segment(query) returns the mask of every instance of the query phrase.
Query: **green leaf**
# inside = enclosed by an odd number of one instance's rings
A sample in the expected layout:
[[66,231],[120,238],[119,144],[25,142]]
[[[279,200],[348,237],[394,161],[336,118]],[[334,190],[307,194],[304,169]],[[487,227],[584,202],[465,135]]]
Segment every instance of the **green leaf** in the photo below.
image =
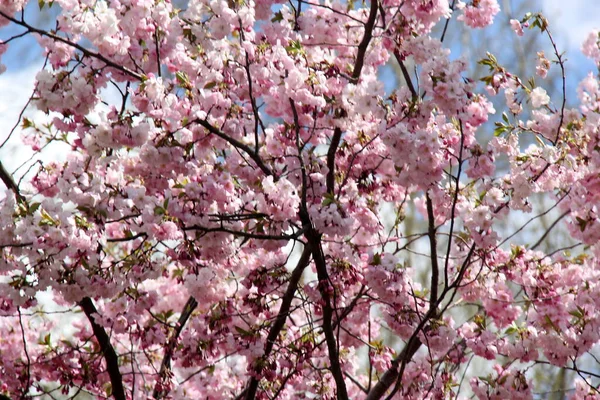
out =
[[499,136],[504,133],[508,130],[508,127],[502,124],[503,123],[496,122],[495,124],[496,128],[494,131],[494,136],[498,137]]
[[505,334],[508,335],[510,335],[518,331],[518,328],[514,327],[515,326],[511,326],[505,330]]
[[576,217],[576,218],[580,231],[583,232],[586,228],[589,221],[583,219],[579,217]]
[[373,258],[370,264],[373,265],[380,265],[381,263],[381,255],[379,253],[375,253],[373,256]]
[[274,16],[271,20],[272,24],[273,23],[279,22],[283,20],[283,16],[281,11],[279,11],[275,13]]
[[47,212],[43,211],[41,212],[42,218],[39,225],[44,226],[59,226],[59,225],[58,221],[54,220]]
[[29,127],[34,127],[35,125],[31,119],[24,117],[22,120],[21,128],[24,129],[31,128]]
[[28,211],[29,215],[33,215],[39,208],[41,204],[42,203],[36,202],[29,204],[29,208]]
[[214,88],[217,84],[217,83],[213,81],[209,81],[211,82],[207,82],[204,86],[204,89],[210,89]]
[[105,391],[106,397],[111,397],[113,392],[112,384],[111,383],[107,383],[105,387]]
[[238,326],[234,326],[235,330],[241,335],[247,337],[254,337],[254,336],[253,332],[245,330],[242,328]]
[[490,376],[481,376],[477,378],[491,386],[494,386],[495,388],[495,383],[494,379]]
[[323,206],[326,207],[336,202],[334,194],[328,193],[326,195],[325,193],[322,203]]
[[291,55],[299,55],[304,54],[304,50],[300,41],[292,40],[288,43],[290,44],[285,48],[287,52]]
[[551,328],[557,332],[561,332],[560,331],[558,328],[550,318],[548,315],[545,315],[545,320],[546,324],[548,324]]
[[569,314],[578,319],[582,319],[584,315],[578,310],[573,310],[569,312]]
[[191,86],[191,82],[190,84],[189,78],[184,72],[180,71],[176,72],[176,78],[181,87],[186,88],[190,88]]
[[45,335],[43,339],[39,344],[45,345],[47,346],[51,346],[51,334],[49,333]]

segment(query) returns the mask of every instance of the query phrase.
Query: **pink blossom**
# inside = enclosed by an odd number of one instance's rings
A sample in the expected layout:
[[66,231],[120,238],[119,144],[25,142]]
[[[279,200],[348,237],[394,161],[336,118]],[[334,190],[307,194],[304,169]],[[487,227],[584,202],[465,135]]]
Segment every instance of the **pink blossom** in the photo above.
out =
[[160,224],[153,225],[153,233],[158,240],[175,240],[180,239],[182,235],[180,231],[175,223],[170,221],[167,221]]
[[462,10],[462,14],[458,17],[458,20],[462,21],[468,26],[472,28],[482,28],[491,24],[495,15],[499,13],[500,9],[497,0],[474,0],[468,5],[461,1],[457,2],[457,8]]
[[522,25],[519,21],[515,19],[511,19],[510,22],[511,27],[515,32],[518,36],[523,36],[524,34],[523,30]]
[[589,33],[582,45],[581,51],[585,55],[593,60],[597,63],[600,63],[600,38],[599,40],[600,31],[594,30]]
[[537,88],[533,89],[530,95],[531,103],[534,108],[539,108],[539,107],[547,105],[549,103],[550,99],[545,90],[545,89],[539,87],[535,87]]
[[543,51],[541,51],[537,53],[537,55],[536,74],[542,78],[546,78],[548,71],[550,67],[550,62],[545,56]]
[[[600,82],[592,72],[579,83],[574,106],[552,108],[547,91],[511,70],[502,53],[474,61],[438,35],[454,10],[468,28],[490,26],[499,11],[498,0],[476,0],[452,3],[446,0],[384,0],[377,3],[311,2],[198,0],[187,2],[184,11],[173,8],[179,2],[146,0],[55,0],[53,31],[36,30],[50,64],[38,71],[31,103],[46,119],[25,109],[21,139],[35,154],[17,170],[19,150],[2,161],[0,215],[0,391],[14,399],[53,388],[64,393],[86,392],[90,397],[189,398],[357,399],[390,394],[398,381],[396,397],[409,400],[457,398],[471,393],[460,381],[469,375],[474,396],[484,399],[529,399],[541,389],[535,374],[541,357],[552,374],[572,365],[585,368],[585,356],[600,340]],[[30,32],[29,12],[20,13],[24,1],[1,2],[0,12],[16,16],[8,31]],[[546,37],[555,23],[536,13],[509,23],[518,36],[534,20]],[[530,66],[544,79],[555,55],[539,52]],[[382,72],[392,64],[401,70],[400,85],[386,85]],[[597,60],[598,38],[596,31],[584,42],[584,54]],[[572,382],[574,399],[590,396],[581,383]]]

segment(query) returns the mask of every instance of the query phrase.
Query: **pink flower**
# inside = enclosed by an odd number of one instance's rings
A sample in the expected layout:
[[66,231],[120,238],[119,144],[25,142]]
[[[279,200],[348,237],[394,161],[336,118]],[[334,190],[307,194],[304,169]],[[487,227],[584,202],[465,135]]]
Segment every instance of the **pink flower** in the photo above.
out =
[[534,108],[538,108],[542,106],[544,106],[548,104],[550,100],[550,98],[544,88],[537,87],[531,91],[530,96],[531,103]]
[[500,9],[497,0],[474,0],[468,5],[461,1],[457,2],[457,9],[462,9],[463,13],[458,18],[458,20],[462,21],[468,26],[472,28],[482,28],[491,24],[495,15],[499,13]]
[[511,19],[510,22],[511,27],[515,32],[518,36],[523,36],[524,34],[522,25],[519,21],[515,19]]
[[182,233],[174,222],[169,221],[165,221],[160,224],[153,225],[152,232],[157,240],[176,240],[182,238]]
[[550,62],[545,56],[543,51],[539,51],[537,54],[538,58],[537,57],[536,70],[536,74],[542,78],[546,78],[548,71],[550,67]]
[[594,30],[589,33],[582,45],[581,52],[582,50],[583,54],[595,61],[596,63],[600,63],[600,33],[598,30]]

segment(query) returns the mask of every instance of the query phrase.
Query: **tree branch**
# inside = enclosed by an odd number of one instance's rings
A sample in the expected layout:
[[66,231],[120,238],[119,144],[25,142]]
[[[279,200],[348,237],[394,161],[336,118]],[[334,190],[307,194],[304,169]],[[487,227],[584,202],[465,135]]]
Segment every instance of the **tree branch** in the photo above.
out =
[[0,164],[0,178],[8,189],[12,191],[15,195],[18,202],[24,202],[25,198],[21,194],[19,189],[12,177],[6,170],[1,161]]
[[407,362],[411,359],[422,344],[420,340],[414,335],[412,336],[417,339],[412,341],[410,340],[399,355],[392,362],[391,366],[381,377],[377,383],[368,394],[365,400],[376,400],[380,399],[394,382],[400,377],[399,366],[402,362],[403,369]]
[[14,23],[25,28],[30,32],[45,36],[68,45],[82,52],[86,56],[97,59],[103,62],[107,65],[117,70],[138,80],[142,81],[142,75],[139,74],[117,63],[108,59],[101,54],[91,51],[80,45],[62,37],[47,31],[33,27],[24,21],[18,20],[0,11],[0,16],[1,16]]
[[[358,83],[364,64],[367,49],[371,39],[377,16],[378,10],[378,0],[372,0],[368,19],[365,27],[365,31],[362,39],[359,45],[352,76],[350,82],[354,84]],[[333,194],[334,192],[335,176],[335,155],[340,144],[342,132],[341,128],[336,127],[327,153],[327,161],[328,173],[326,179],[327,189],[328,193]]]
[[229,143],[236,148],[241,150],[249,156],[266,175],[274,176],[275,181],[278,177],[274,173],[264,162],[260,157],[257,152],[253,151],[250,147],[239,141],[227,135],[219,129],[215,127],[209,123],[205,120],[197,119],[196,122],[206,129],[211,133],[223,139]]
[[357,83],[359,79],[364,65],[364,61],[367,49],[371,39],[377,17],[378,7],[378,0],[372,0],[371,3],[369,15],[367,22],[365,26],[365,31],[362,39],[358,47],[357,57],[355,63],[353,70],[351,82],[355,84]]
[[159,377],[154,387],[153,396],[154,399],[159,399],[167,395],[168,391],[164,385],[164,383],[171,368],[171,360],[179,337],[191,315],[198,305],[198,302],[191,295],[184,306],[176,326],[175,330],[169,339],[166,348],[159,372]]
[[[300,259],[292,273],[277,316],[275,321],[271,327],[267,336],[264,350],[263,359],[265,359],[269,356],[278,337],[288,317],[290,311],[290,307],[298,286],[299,282],[306,267],[309,265],[311,253],[311,247],[308,245],[305,246]],[[250,381],[246,393],[246,400],[254,400],[258,387],[259,381],[258,377],[263,367],[259,365],[255,370],[255,374]]]
[[414,100],[412,101],[416,101],[417,98],[418,100],[418,94],[413,84],[412,80],[408,71],[398,51],[396,50],[395,49],[393,53],[401,69],[401,71]]
[[[364,400],[379,400],[395,381],[396,385],[388,398],[388,399],[395,394],[401,385],[402,376],[405,368],[416,352],[422,345],[422,343],[418,336],[430,319],[438,315],[437,307],[451,290],[457,289],[465,273],[475,249],[475,245],[473,244],[463,262],[457,277],[453,283],[445,288],[438,300],[435,304],[431,305],[428,311],[424,316],[409,339],[403,351],[392,362],[391,366],[382,376]],[[443,314],[452,302],[458,290],[454,290],[447,304],[438,314]]]
[[327,192],[332,195],[334,194],[335,184],[335,156],[341,140],[342,130],[338,127],[336,127],[327,153],[327,163],[328,171],[326,179]]
[[348,396],[343,374],[339,358],[338,344],[335,337],[332,323],[333,315],[333,309],[330,296],[330,289],[335,290],[331,287],[324,254],[320,244],[321,236],[312,227],[307,234],[307,238],[310,244],[314,246],[312,250],[317,272],[319,282],[318,286],[323,302],[323,322],[322,326],[327,344],[331,371],[336,383],[338,400],[348,400]]
[[300,230],[292,235],[284,234],[279,235],[261,234],[257,234],[249,232],[238,231],[229,229],[224,227],[220,227],[210,228],[197,225],[182,228],[185,231],[189,231],[196,230],[201,231],[205,233],[218,232],[228,233],[232,235],[249,239],[268,240],[295,240],[299,238],[302,234],[304,230]]
[[432,271],[431,271],[430,294],[430,310],[435,308],[437,306],[438,296],[439,272],[439,268],[437,254],[437,241],[436,234],[435,219],[432,201],[427,191],[426,194],[426,202],[428,218],[428,232],[430,247],[430,254]]
[[82,308],[92,327],[93,332],[100,346],[101,351],[105,359],[107,366],[107,371],[109,375],[112,387],[112,391],[113,397],[117,400],[126,400],[126,396],[124,390],[122,376],[119,369],[118,360],[118,356],[110,342],[110,339],[104,328],[96,322],[94,314],[99,315],[97,310],[92,300],[88,297],[85,297],[77,304]]

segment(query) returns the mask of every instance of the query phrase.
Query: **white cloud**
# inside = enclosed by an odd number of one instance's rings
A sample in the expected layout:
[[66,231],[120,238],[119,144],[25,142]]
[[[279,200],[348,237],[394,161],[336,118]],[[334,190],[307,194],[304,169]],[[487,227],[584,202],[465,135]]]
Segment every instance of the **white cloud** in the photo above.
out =
[[553,33],[558,45],[563,48],[567,47],[571,52],[579,50],[583,41],[592,29],[600,29],[600,1],[592,0],[570,0],[566,2],[563,0],[541,0],[543,13],[548,19],[550,23],[550,29]]

